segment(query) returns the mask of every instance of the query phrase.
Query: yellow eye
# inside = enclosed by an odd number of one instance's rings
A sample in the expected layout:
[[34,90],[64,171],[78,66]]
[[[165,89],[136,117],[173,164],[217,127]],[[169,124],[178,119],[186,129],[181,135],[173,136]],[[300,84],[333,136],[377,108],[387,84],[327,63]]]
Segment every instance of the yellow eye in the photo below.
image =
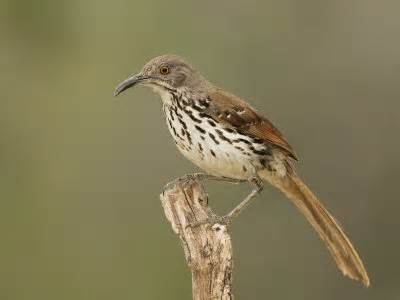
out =
[[166,75],[170,73],[170,68],[167,66],[163,66],[160,68],[160,72],[162,75]]

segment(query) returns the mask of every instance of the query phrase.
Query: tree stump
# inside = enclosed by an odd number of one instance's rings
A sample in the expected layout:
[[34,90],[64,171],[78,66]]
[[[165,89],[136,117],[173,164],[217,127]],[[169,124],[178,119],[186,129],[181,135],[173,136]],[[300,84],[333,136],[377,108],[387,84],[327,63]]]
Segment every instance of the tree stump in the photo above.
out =
[[209,300],[220,299],[224,300],[233,299],[232,288],[232,272],[233,266],[231,238],[226,225],[222,224],[204,224],[196,226],[191,226],[193,223],[204,220],[215,215],[208,205],[208,197],[201,183],[195,177],[188,175],[168,184],[160,196],[162,205],[166,216],[171,225],[173,230],[180,238],[184,251],[186,261],[192,273],[192,291],[194,300]]

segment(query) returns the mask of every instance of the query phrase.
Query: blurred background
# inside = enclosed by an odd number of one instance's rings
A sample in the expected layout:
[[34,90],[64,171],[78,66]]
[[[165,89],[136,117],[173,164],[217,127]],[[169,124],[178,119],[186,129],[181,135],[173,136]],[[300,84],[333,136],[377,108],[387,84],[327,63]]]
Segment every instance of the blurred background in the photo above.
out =
[[[158,197],[164,184],[176,177],[197,170],[178,153],[167,131],[158,97],[142,87],[129,91],[117,99],[112,98],[113,87],[155,55],[175,53],[185,57],[213,82],[241,96],[269,117],[285,134],[300,156],[299,172],[342,224],[364,259],[372,284],[368,290],[341,276],[325,248],[305,220],[283,196],[269,187],[231,226],[235,253],[234,293],[238,299],[400,299],[400,202],[399,195],[400,139],[400,33],[399,2],[366,0],[321,2],[317,0],[255,1],[179,1],[9,0],[0,0],[0,235],[0,300],[65,299],[191,299],[190,273],[185,264],[181,247],[166,221]],[[248,186],[233,186],[222,183],[211,183],[207,185],[213,207],[221,214],[232,208],[249,190]]]

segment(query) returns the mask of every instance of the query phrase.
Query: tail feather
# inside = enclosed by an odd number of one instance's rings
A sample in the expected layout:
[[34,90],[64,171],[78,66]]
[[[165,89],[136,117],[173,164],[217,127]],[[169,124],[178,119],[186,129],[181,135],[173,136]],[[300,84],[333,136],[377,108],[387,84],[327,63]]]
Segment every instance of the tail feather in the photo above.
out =
[[303,214],[319,235],[326,245],[337,265],[344,275],[361,282],[368,288],[370,282],[367,272],[358,254],[349,239],[336,221],[313,193],[294,172],[293,172],[282,178],[265,173],[260,174],[261,178],[267,181],[282,191],[295,205]]

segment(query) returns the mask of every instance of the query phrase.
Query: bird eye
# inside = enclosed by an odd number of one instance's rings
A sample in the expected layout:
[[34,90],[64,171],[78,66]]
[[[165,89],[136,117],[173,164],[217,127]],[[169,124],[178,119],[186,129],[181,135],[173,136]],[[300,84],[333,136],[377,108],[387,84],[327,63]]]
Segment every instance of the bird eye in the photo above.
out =
[[167,66],[163,66],[160,68],[160,72],[162,75],[166,75],[170,73],[170,68]]

